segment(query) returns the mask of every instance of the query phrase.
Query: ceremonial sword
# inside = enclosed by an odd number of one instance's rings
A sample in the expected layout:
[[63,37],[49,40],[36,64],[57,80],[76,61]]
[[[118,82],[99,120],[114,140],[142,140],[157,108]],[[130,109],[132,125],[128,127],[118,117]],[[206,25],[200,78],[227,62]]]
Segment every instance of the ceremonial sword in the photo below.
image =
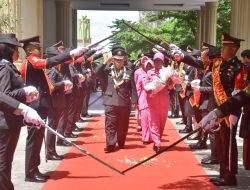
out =
[[110,165],[104,161],[98,158],[92,154],[88,151],[77,145],[71,141],[67,139],[62,135],[47,125],[43,126],[46,128],[55,135],[62,140],[66,142],[74,147],[86,155],[91,157],[92,158],[104,165],[116,172],[120,174],[124,175],[124,173]]
[[170,145],[169,146],[162,149],[158,152],[159,153],[154,154],[146,159],[122,171],[123,174],[130,170],[131,170],[150,160],[155,157],[159,155],[173,147],[187,138],[193,134],[197,132],[201,129],[203,128],[201,127],[199,127],[197,128],[180,139]]

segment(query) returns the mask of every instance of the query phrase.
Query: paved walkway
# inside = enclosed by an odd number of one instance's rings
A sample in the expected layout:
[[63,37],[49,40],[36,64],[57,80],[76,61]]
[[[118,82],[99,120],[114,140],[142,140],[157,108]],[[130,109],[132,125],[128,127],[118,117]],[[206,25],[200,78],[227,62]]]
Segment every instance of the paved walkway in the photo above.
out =
[[[22,128],[20,137],[13,162],[12,179],[16,190],[40,190],[44,183],[32,183],[24,181],[24,165],[25,151],[26,131],[26,127]],[[237,177],[238,179],[239,186],[234,188],[222,187],[217,189],[250,189],[250,171],[243,170],[242,161],[242,139],[238,139],[239,163],[239,168]],[[45,153],[44,147],[42,147],[41,156],[41,163],[40,168],[41,172],[48,174],[54,170],[60,162],[58,161],[48,161],[46,164],[45,159],[44,153]],[[102,114],[103,112],[103,106],[101,106],[102,100],[100,99],[94,103],[91,107],[89,113],[92,114],[97,114],[95,113]],[[218,175],[219,168],[218,165],[212,165],[210,166],[204,166],[204,170],[206,171],[209,176],[214,176]],[[199,161],[205,156],[210,154],[209,150],[201,150],[197,151],[193,151],[194,155],[196,156]],[[62,155],[67,153],[70,147],[57,147],[57,152]],[[184,128],[184,125],[176,125],[175,123],[181,119],[170,119],[173,124],[177,130]],[[90,103],[94,101],[98,97],[100,96],[100,92],[96,94],[92,95]],[[85,123],[76,123],[80,127],[84,127],[87,122],[87,118]],[[185,142],[189,144],[197,142],[193,140],[186,140]]]

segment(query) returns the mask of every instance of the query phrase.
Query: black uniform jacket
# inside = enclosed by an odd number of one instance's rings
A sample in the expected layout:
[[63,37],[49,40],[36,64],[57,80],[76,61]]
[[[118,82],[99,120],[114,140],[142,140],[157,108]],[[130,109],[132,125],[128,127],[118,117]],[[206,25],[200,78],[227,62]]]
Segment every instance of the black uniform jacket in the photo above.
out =
[[10,97],[2,92],[0,92],[0,111],[4,111],[3,112],[10,115],[13,114],[13,113],[18,107],[20,103],[21,102],[19,102],[16,100]]
[[53,67],[54,66],[64,62],[71,59],[71,57],[69,53],[66,53],[62,54],[45,59],[40,59],[36,58],[30,59],[30,56],[26,61],[26,65],[24,60],[22,67],[23,68],[21,73],[22,73],[23,78],[25,79],[26,85],[31,85],[37,88],[39,92],[39,96],[38,100],[35,101],[30,104],[30,106],[36,109],[36,108],[41,107],[51,107],[50,90],[50,82],[47,78],[44,72],[44,69]]
[[63,78],[62,74],[58,71],[56,67],[51,68],[53,69],[47,70],[48,76],[51,82],[54,87],[54,90],[52,94],[51,93],[52,103],[52,107],[55,108],[64,108],[65,106],[65,96],[64,87]]
[[[115,88],[114,85],[115,85],[113,79],[111,75],[111,70],[110,65],[101,64],[96,67],[94,74],[101,78],[101,79],[104,83],[104,90],[103,88],[104,94],[104,105],[114,106],[129,107],[131,106],[131,103],[137,104],[138,98],[135,86],[134,80],[128,80],[128,82],[122,82],[124,83],[119,86],[119,88]],[[127,69],[127,74],[129,74],[131,79],[133,78],[131,73],[133,73],[131,69],[126,67]]]
[[223,114],[219,116],[222,117],[223,117],[235,111],[233,110],[238,110],[242,107],[244,107],[243,110],[241,122],[240,127],[240,137],[245,138],[250,138],[250,94],[243,91],[242,91],[237,94],[231,97],[223,104],[218,107],[218,108],[222,113]]
[[200,104],[199,109],[204,110],[210,111],[214,109],[215,108],[215,104],[214,100],[212,84],[212,73],[209,69],[204,75],[202,81],[201,80],[201,85],[199,90],[201,94],[200,100]]
[[[0,92],[2,92],[11,97],[19,101],[24,103],[26,99],[25,91],[22,89],[24,85],[24,82],[19,72],[13,63],[6,61],[1,60],[0,63]],[[12,127],[19,127],[23,125],[23,117],[21,116],[17,116],[13,114],[9,115],[3,112],[0,112],[0,128],[3,129],[8,129]]]

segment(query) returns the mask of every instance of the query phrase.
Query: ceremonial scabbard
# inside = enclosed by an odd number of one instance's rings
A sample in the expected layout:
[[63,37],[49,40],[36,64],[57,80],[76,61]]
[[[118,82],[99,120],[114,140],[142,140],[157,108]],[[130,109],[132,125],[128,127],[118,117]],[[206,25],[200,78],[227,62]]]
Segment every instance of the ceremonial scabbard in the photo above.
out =
[[46,128],[55,135],[62,140],[66,142],[74,147],[86,155],[89,156],[102,164],[106,166],[114,171],[115,171],[120,174],[124,175],[124,173],[115,168],[102,160],[98,158],[86,150],[85,150],[71,141],[70,141],[64,137],[64,136],[57,132],[53,129],[47,125],[43,126]]
[[127,26],[133,30],[137,33],[144,37],[147,41],[153,45],[158,45],[164,48],[166,47],[164,47],[160,44],[152,39],[151,39],[145,35],[143,34],[132,26],[125,21],[123,19],[123,23]]
[[[99,41],[88,46],[89,49],[90,47],[90,49],[105,41],[111,38],[116,35],[120,32],[122,31],[118,31],[109,36]],[[106,43],[106,45],[107,45],[107,44]]]
[[198,127],[198,128],[189,133],[180,139],[170,145],[169,146],[162,149],[157,153],[140,162],[122,171],[122,173],[124,173],[137,167],[146,162],[159,155],[173,147],[187,138],[196,132],[198,132],[201,128],[202,130],[202,127]]

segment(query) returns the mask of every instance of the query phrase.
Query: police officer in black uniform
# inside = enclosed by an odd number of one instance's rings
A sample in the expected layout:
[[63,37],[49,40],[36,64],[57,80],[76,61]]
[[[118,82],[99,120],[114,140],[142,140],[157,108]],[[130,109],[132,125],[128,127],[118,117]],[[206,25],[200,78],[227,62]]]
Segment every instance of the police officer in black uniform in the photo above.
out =
[[[19,55],[18,47],[22,47],[21,46],[16,37],[15,34],[0,34],[0,92],[4,93],[19,101],[24,103],[33,101],[37,96],[35,87],[24,87],[24,82],[19,72],[13,62],[17,60]],[[11,181],[11,168],[15,149],[18,141],[21,128],[23,125],[23,116],[17,116],[12,113],[7,114],[5,111],[12,110],[11,106],[17,106],[15,102],[11,99],[9,106],[1,108],[4,112],[0,111],[0,190],[10,190],[14,189],[13,185]],[[27,118],[28,111],[27,107],[22,104],[19,104],[18,107],[23,107],[21,113]],[[41,119],[38,115],[36,115],[38,120],[37,124],[44,124]],[[33,114],[37,114],[35,111]],[[3,98],[6,99],[6,97]]]
[[[26,53],[27,57],[23,62],[21,66],[21,73],[25,81],[26,85],[32,85],[36,87],[39,92],[39,96],[38,100],[31,103],[30,106],[36,110],[43,119],[47,119],[48,113],[49,108],[51,108],[51,99],[50,95],[53,91],[53,87],[47,77],[44,70],[62,63],[68,60],[70,60],[75,56],[79,56],[85,52],[87,48],[77,48],[68,52],[49,58],[45,59],[41,59],[41,48],[40,43],[39,36],[35,36],[33,37],[19,41],[24,44],[23,47]],[[44,134],[44,128],[40,128],[39,130],[35,128],[28,128],[28,134],[26,142],[25,172],[26,176],[25,180],[32,182],[45,182],[49,177],[41,174],[38,168],[40,164],[40,153],[42,145]]]
[[[63,91],[70,90],[73,84],[69,81],[65,80],[63,80],[63,77],[60,72],[61,65],[58,65],[46,71],[46,73],[50,81],[53,86],[53,91],[51,94],[52,106],[49,110],[48,115],[48,124],[52,129],[57,130],[60,117],[62,113],[65,108],[65,92]],[[48,160],[62,160],[63,156],[58,155],[56,151],[55,145],[56,141],[56,136],[52,133],[49,131],[47,131],[46,146],[46,155]],[[57,47],[49,47],[47,48],[46,49],[45,54],[47,58],[55,56],[60,54]]]
[[112,48],[112,57],[110,57],[101,64],[96,67],[94,73],[104,81],[104,95],[105,115],[106,118],[105,123],[106,145],[105,152],[111,152],[115,151],[115,146],[117,142],[120,149],[124,148],[126,138],[128,129],[130,111],[131,109],[131,104],[137,104],[137,99],[138,99],[134,81],[130,79],[132,79],[132,75],[133,71],[129,67],[125,66],[126,53],[124,48],[118,45],[117,45]]

